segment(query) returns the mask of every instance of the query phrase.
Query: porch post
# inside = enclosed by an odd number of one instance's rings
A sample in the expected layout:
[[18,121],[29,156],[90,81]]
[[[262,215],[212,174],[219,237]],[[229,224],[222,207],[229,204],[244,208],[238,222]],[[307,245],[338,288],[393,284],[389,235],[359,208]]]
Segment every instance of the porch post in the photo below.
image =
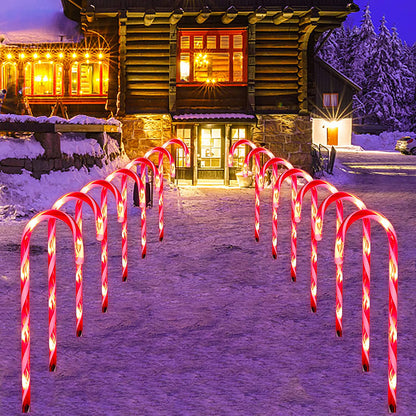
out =
[[228,160],[228,155],[230,147],[231,135],[230,137],[231,131],[231,124],[226,124],[225,127],[225,139],[224,160],[224,185],[229,187],[230,183],[229,173]]
[[198,159],[198,150],[199,152],[198,146],[199,124],[194,124],[193,128],[192,141],[192,148],[193,168],[192,181],[192,185],[195,186],[197,185]]

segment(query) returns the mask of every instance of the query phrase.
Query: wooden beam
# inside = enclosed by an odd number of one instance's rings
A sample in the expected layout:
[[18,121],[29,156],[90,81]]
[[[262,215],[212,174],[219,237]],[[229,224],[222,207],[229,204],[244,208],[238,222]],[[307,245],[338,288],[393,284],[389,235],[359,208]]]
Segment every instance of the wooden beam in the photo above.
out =
[[262,20],[266,17],[267,13],[267,10],[262,6],[260,6],[255,10],[256,11],[248,16],[248,20],[249,24],[254,24]]
[[172,25],[176,25],[182,17],[184,12],[185,11],[181,8],[177,8],[179,9],[175,9],[169,18],[169,23]]
[[199,14],[195,17],[197,23],[200,24],[204,23],[210,16],[211,15],[211,11],[209,7],[206,4],[201,10]]
[[148,9],[150,10],[146,10],[144,16],[144,25],[147,27],[149,27],[153,22],[156,16],[156,13],[154,9]]
[[278,25],[288,20],[293,17],[294,12],[293,9],[287,6],[285,6],[282,12],[278,13],[272,18],[275,25]]
[[230,6],[223,15],[222,14],[221,20],[223,24],[228,24],[230,23],[237,17],[238,13],[237,9],[234,6]]

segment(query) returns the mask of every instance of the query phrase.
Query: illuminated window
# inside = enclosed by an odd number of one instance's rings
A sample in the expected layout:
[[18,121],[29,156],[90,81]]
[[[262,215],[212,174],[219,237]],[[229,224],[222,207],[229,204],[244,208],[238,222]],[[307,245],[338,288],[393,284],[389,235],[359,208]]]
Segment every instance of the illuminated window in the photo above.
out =
[[[234,161],[233,166],[237,167],[238,168],[242,168],[244,163],[244,161],[246,154],[246,146],[241,145],[237,147],[234,153]],[[240,127],[236,128],[232,128],[231,131],[232,144],[233,144],[238,140],[242,139],[246,139],[246,128],[244,127]]]
[[201,165],[201,168],[221,168],[221,135],[221,128],[201,128],[201,142],[200,153],[201,157],[200,161]]
[[33,74],[33,95],[53,95],[53,84],[54,70],[53,63],[47,62],[43,63],[39,62],[33,65],[34,69]]
[[32,63],[29,62],[25,64],[24,71],[24,94],[27,95],[32,95]]
[[14,63],[6,62],[1,65],[0,70],[0,89],[5,89],[10,93],[11,91],[15,91],[17,86],[17,77],[16,66]]
[[323,106],[326,107],[337,107],[338,105],[338,94],[336,93],[324,93],[323,96]]
[[177,81],[180,83],[206,83],[213,85],[217,83],[225,84],[231,84],[235,83],[242,84],[247,84],[247,74],[246,31],[240,30],[211,30],[203,32],[199,31],[179,31],[178,46],[178,72]]
[[103,95],[108,93],[108,65],[101,62],[94,62],[90,63],[82,62],[74,62],[71,68],[71,95]]
[[[176,137],[181,140],[185,142],[189,149],[190,151],[191,145],[191,128],[189,127],[187,128],[177,128],[176,131]],[[175,147],[176,149],[176,166],[179,167],[186,167],[186,160],[184,152],[182,148],[180,147]]]

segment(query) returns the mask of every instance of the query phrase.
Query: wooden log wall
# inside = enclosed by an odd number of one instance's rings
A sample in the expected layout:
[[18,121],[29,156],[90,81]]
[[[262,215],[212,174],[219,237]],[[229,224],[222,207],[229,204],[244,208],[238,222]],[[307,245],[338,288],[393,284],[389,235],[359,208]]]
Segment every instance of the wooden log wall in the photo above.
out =
[[169,112],[169,67],[170,45],[169,41],[170,31],[170,26],[168,18],[156,18],[150,26],[145,26],[142,18],[135,18],[128,16],[126,23],[126,55],[125,62],[126,84],[126,112],[131,113],[138,112],[161,113],[165,113]]
[[257,23],[255,28],[256,32],[255,58],[256,62],[255,79],[255,96],[256,110],[260,112],[297,112],[299,108],[298,100],[299,78],[298,46],[299,34],[296,18],[281,24],[276,25],[271,21],[262,21]]

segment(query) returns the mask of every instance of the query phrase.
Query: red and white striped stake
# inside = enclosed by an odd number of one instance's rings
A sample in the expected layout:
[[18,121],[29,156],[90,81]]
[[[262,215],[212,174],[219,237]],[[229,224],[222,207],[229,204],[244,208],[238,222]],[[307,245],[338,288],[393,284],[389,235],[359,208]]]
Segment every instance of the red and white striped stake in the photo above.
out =
[[176,138],[171,138],[173,139],[170,139],[162,145],[163,148],[167,148],[167,147],[175,144],[181,147],[184,152],[186,168],[191,166],[190,152],[188,147],[185,142],[180,139]]
[[[264,185],[260,183],[259,179],[261,175],[260,154],[266,154],[271,160],[275,157],[272,152],[262,147],[256,147],[249,152],[245,158],[243,166],[243,176],[248,177],[248,167],[251,159],[254,155],[256,162],[253,169],[255,172],[255,237],[256,241],[259,241],[260,217],[260,188]],[[277,168],[274,164],[274,175],[277,176]]]
[[312,177],[306,172],[300,169],[294,168],[286,171],[279,176],[273,187],[273,205],[272,228],[273,233],[272,238],[272,253],[275,259],[276,258],[277,248],[277,209],[279,205],[280,193],[281,186],[286,179],[291,178],[291,277],[293,281],[296,281],[296,271],[297,239],[297,224],[295,220],[295,209],[297,193],[297,178],[300,177],[304,178],[308,182],[312,181]]
[[257,147],[254,143],[249,140],[245,139],[240,139],[231,145],[228,156],[228,167],[233,167],[233,157],[235,152],[237,148],[238,147],[242,145],[246,145],[253,149],[257,148]]
[[[366,209],[362,209],[351,214],[344,220],[337,234],[335,249],[335,262],[342,266],[344,259],[344,249],[346,234],[349,227],[357,220],[375,220],[383,227],[387,234],[389,246],[389,295],[388,338],[388,408],[391,413],[395,413],[397,408],[397,317],[398,295],[398,250],[397,237],[394,229],[390,222],[384,216],[377,212]],[[369,354],[369,338],[364,338],[365,333],[363,328],[362,350],[363,352],[362,357],[367,361]],[[363,296],[363,312],[370,306],[369,291],[364,291]],[[369,366],[368,362],[363,362],[363,370],[368,371]],[[365,268],[370,266],[369,262],[364,262],[363,267]],[[370,257],[370,247],[365,246]],[[369,278],[369,269],[365,272]],[[368,318],[363,316],[363,321]]]
[[127,253],[127,178],[129,177],[135,181],[139,190],[139,203],[142,211],[141,234],[141,247],[142,257],[144,258],[146,254],[146,214],[143,218],[143,210],[145,210],[145,196],[144,185],[141,179],[137,174],[126,168],[122,168],[115,171],[105,179],[110,182],[120,175],[121,177],[121,186],[122,190],[121,192],[125,214],[123,223],[122,224],[122,259],[123,277],[123,281],[127,279],[127,270],[128,266]]
[[[146,166],[151,168],[153,172],[155,179],[155,187],[157,191],[160,191],[160,187],[164,180],[160,180],[160,172],[156,167],[153,162],[146,158],[139,157],[130,162],[125,168],[130,169],[137,165],[141,165],[141,169],[140,176],[143,184],[145,180],[144,171],[144,167]],[[146,254],[146,246],[147,248],[146,239],[146,208],[145,204],[140,203],[141,211],[141,222],[142,254],[143,259]],[[140,196],[141,201],[145,200],[144,185],[143,188],[139,190]],[[163,223],[162,225],[162,231],[163,229]],[[163,199],[162,202],[163,205]]]
[[118,222],[122,223],[124,222],[125,214],[124,207],[121,194],[117,188],[112,184],[104,180],[93,180],[82,188],[80,192],[87,193],[94,188],[98,187],[101,188],[101,210],[103,225],[103,238],[101,242],[101,282],[102,312],[106,312],[108,307],[108,246],[107,225],[108,221],[107,208],[107,193],[109,189],[114,196],[116,201]]
[[[56,201],[52,207],[52,209],[60,209],[67,202],[74,200],[76,201],[75,212],[75,220],[82,235],[83,234],[82,223],[82,203],[85,202],[92,208],[94,214],[96,226],[96,236],[97,240],[102,241],[104,236],[103,224],[103,220],[100,208],[94,199],[82,192],[72,192],[63,196]],[[76,335],[81,337],[83,328],[83,291],[82,287],[83,279],[82,265],[77,263],[76,278]],[[55,227],[52,227],[50,235],[53,242],[55,238]],[[55,268],[55,258],[50,258],[49,267]],[[50,219],[49,222],[56,222],[56,219]],[[56,294],[56,288],[52,290]]]
[[316,179],[309,182],[302,187],[297,196],[295,206],[295,221],[300,223],[301,217],[301,213],[303,198],[310,189],[311,193],[311,286],[310,299],[312,312],[316,312],[317,306],[317,241],[315,235],[315,224],[318,207],[317,198],[317,187],[323,187],[332,193],[336,193],[337,189],[332,185],[326,181],[318,179]]
[[[75,252],[75,264],[82,264],[84,260],[84,254],[82,236],[80,231],[73,218],[67,214],[57,210],[49,210],[38,213],[30,220],[23,231],[21,243],[21,336],[22,358],[22,412],[27,413],[30,408],[30,293],[30,261],[29,254],[31,234],[37,225],[44,220],[48,219],[58,219],[64,221],[70,228],[72,232]],[[51,322],[49,326],[49,358],[56,361],[56,330],[53,332],[54,324],[56,321],[56,291],[51,290],[54,286],[55,272],[54,268],[48,268],[49,295],[54,297],[49,297],[49,316],[51,316]],[[55,257],[55,241],[53,237],[48,236],[48,257]],[[48,231],[54,230],[56,224],[52,224],[48,227]],[[50,370],[54,369],[56,364],[53,366],[49,365]]]
[[[337,214],[336,225],[336,231],[337,233],[343,221],[343,201],[347,201],[351,202],[359,209],[366,209],[365,205],[359,198],[349,193],[340,191],[328,196],[325,200],[323,200],[318,210],[315,223],[315,237],[317,241],[322,240],[324,214],[331,203],[336,202],[336,210]],[[336,308],[335,318],[336,326],[336,332],[339,337],[342,337],[343,300],[343,274],[342,267],[338,263],[336,266]],[[363,339],[369,339],[369,320],[370,316],[369,301],[369,275],[365,275],[368,277],[368,288],[364,289],[366,285],[363,278],[363,293],[368,293],[368,302],[363,302],[363,308],[365,304],[365,312],[363,311],[363,331],[368,329],[367,336],[363,335]],[[369,232],[370,234],[370,224],[367,220],[363,220],[363,245],[364,243],[364,237],[368,242],[368,248],[370,243]],[[368,256],[365,252],[367,246],[363,246],[363,259]]]
[[[267,160],[263,166],[260,173],[259,182],[261,189],[264,185],[264,180],[267,169],[271,166],[273,166],[273,178],[272,182],[274,186],[278,179],[278,165],[283,165],[287,169],[293,169],[293,165],[286,160],[281,158],[276,157]],[[273,199],[276,200],[277,198],[277,204],[273,203],[272,210],[272,218],[273,216],[272,225],[272,233],[273,237],[272,242],[272,254],[274,259],[277,259],[277,217],[278,195],[277,189],[273,194]],[[293,182],[294,177],[292,177]]]
[[174,160],[171,154],[168,150],[163,147],[154,147],[145,154],[145,158],[149,158],[152,154],[157,153],[159,154],[158,162],[159,178],[159,200],[158,204],[159,208],[159,240],[162,241],[164,237],[164,207],[163,184],[163,156],[166,156],[168,158],[170,166],[170,175],[172,178],[175,177],[176,169]]

